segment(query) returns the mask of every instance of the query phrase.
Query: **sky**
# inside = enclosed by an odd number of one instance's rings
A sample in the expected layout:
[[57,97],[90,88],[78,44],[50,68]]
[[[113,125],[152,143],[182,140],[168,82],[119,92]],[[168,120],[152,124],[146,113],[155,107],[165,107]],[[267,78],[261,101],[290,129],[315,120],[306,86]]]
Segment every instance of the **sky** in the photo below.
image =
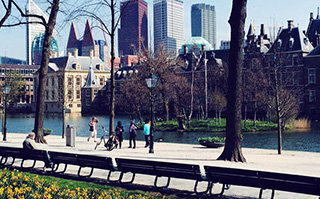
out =
[[[320,7],[320,1],[318,0],[267,0],[248,0],[247,9],[246,30],[251,23],[256,27],[256,34],[259,34],[260,24],[265,24],[265,30],[268,35],[273,32],[272,28],[275,27],[277,31],[279,27],[286,27],[288,18],[289,19],[293,20],[295,26],[299,26],[302,30],[306,30],[309,22],[310,12],[313,12],[315,18],[317,15],[317,8]],[[230,36],[230,27],[228,23],[232,5],[232,0],[184,0],[184,39],[187,40],[191,37],[191,4],[202,3],[210,4],[215,6],[216,14],[217,42],[219,48],[221,40],[229,40]],[[19,27],[9,28],[0,28],[0,56],[5,56],[26,60],[26,30],[24,25]],[[62,23],[64,15],[58,14],[58,34],[57,38],[60,52],[61,51],[65,50],[70,28],[70,23],[64,24]],[[153,11],[153,0],[145,0],[148,4],[149,30],[151,35],[153,31]],[[76,22],[77,34],[83,34],[83,30],[85,25],[85,19]],[[44,7],[41,0],[34,0],[40,7]],[[0,17],[2,17],[3,12],[0,8]],[[20,0],[17,2],[26,2],[26,0]],[[25,3],[20,4],[25,5]],[[148,38],[153,38],[152,36]]]

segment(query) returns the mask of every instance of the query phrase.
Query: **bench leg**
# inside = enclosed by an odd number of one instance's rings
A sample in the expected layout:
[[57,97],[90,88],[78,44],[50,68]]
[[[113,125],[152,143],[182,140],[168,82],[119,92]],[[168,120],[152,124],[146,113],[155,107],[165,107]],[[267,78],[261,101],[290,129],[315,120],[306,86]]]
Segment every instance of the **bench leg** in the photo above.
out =
[[194,188],[194,192],[197,194],[202,194],[206,193],[210,190],[210,186],[212,186],[210,184],[212,183],[208,182],[208,184],[206,190],[201,192],[198,192],[197,188],[199,181],[200,180],[196,180]]
[[31,169],[35,167],[36,161],[35,159],[33,163],[32,166],[28,167],[26,167],[22,166],[24,165],[24,161],[27,159],[22,159],[21,166],[22,169]]
[[159,176],[156,176],[155,180],[154,185],[156,188],[168,188],[168,187],[170,183],[171,178],[169,177],[168,176],[167,183],[165,186],[157,186],[157,183]]
[[9,157],[6,157],[2,156],[0,162],[0,164],[4,166],[7,162],[8,158]]
[[132,173],[132,177],[130,181],[125,181],[127,182],[122,181],[124,174],[124,172],[121,172],[119,178],[119,180],[118,180],[121,184],[132,183],[133,183],[133,182],[135,178],[135,173]]
[[263,190],[265,190],[261,188],[259,194],[259,199],[261,199],[263,194]]
[[82,167],[79,167],[78,172],[78,176],[81,177],[90,177],[93,173],[94,168],[91,168],[91,170],[89,174],[87,175],[81,175],[81,171]]
[[65,164],[64,169],[62,171],[58,171],[60,164],[55,164],[53,167],[53,172],[58,174],[63,173],[65,172],[67,168],[67,164]]
[[230,189],[231,185],[227,184],[223,184],[222,187],[222,189],[220,193],[218,194],[213,194],[212,191],[213,186],[213,182],[212,181],[209,189],[209,194],[212,196],[222,196],[225,190],[226,190]]
[[274,189],[272,190],[271,199],[274,199],[275,190]]

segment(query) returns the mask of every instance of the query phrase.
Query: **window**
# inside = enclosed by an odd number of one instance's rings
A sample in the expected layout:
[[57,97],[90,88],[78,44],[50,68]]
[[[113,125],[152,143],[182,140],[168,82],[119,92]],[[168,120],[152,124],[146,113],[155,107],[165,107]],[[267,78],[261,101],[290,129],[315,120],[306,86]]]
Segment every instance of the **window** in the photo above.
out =
[[79,99],[80,99],[81,95],[81,94],[80,90],[77,90],[76,93],[76,98]]
[[86,97],[90,97],[91,95],[91,91],[90,93],[91,90],[90,89],[86,89]]
[[31,91],[33,91],[33,85],[31,85]]
[[72,108],[73,107],[72,104],[69,104],[69,108]]
[[102,76],[100,79],[100,86],[103,86],[104,84],[104,78]]
[[308,69],[308,83],[311,84],[315,84],[316,82],[316,70],[314,68],[310,69],[312,68]]
[[50,85],[49,84],[49,79],[47,78],[46,82],[46,86]]
[[81,77],[77,76],[76,79],[76,85],[79,86],[81,85]]
[[49,100],[49,93],[50,92],[46,91],[46,100]]
[[52,100],[56,99],[55,98],[55,93],[53,89],[52,91]]
[[68,90],[68,99],[71,100],[72,100],[72,91],[70,90]]
[[52,79],[52,87],[54,87],[55,81],[54,80],[54,76]]
[[309,93],[309,102],[315,102],[316,100],[316,94],[315,90],[310,90]]
[[96,96],[98,91],[98,90],[95,89],[94,92],[94,96]]
[[26,85],[26,91],[29,91],[29,85]]
[[72,77],[68,77],[68,86],[72,86]]
[[81,104],[77,104],[77,107],[80,108],[81,106]]

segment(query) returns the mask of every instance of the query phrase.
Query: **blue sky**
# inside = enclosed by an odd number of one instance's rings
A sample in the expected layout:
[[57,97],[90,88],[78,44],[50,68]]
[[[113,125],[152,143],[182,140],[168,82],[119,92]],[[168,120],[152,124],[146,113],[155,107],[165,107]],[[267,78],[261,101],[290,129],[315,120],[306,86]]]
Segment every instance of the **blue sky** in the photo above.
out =
[[[265,24],[266,33],[270,34],[270,28],[274,26],[279,27],[281,26],[286,27],[288,18],[294,20],[294,25],[299,26],[302,30],[306,30],[308,25],[310,12],[313,12],[315,17],[317,14],[317,9],[320,5],[320,0],[267,0],[248,0],[247,11],[247,17],[246,24],[248,25],[252,22],[256,27],[256,33],[259,34],[259,28],[261,23]],[[189,39],[191,35],[191,22],[190,15],[191,5],[197,3],[203,3],[215,5],[217,24],[217,42],[219,48],[221,40],[229,40],[230,30],[229,25],[227,22],[231,13],[232,0],[184,0],[184,36],[185,40]],[[23,59],[26,59],[26,41],[25,43],[26,35],[25,26],[9,28],[0,28],[0,56],[5,56]],[[58,41],[60,50],[64,50],[66,44],[70,26],[70,23],[62,27],[60,22],[58,30],[59,34],[57,39]],[[76,25],[79,34],[82,34],[82,30],[84,27],[85,20],[80,20]],[[146,0],[148,4],[149,14],[149,21],[152,21],[152,8],[153,0]],[[62,15],[59,15],[59,21],[62,21]],[[0,15],[1,17],[3,12],[0,8]],[[24,2],[27,0],[20,0],[17,2]],[[37,3],[42,0],[33,0]],[[152,22],[148,26],[152,28]]]

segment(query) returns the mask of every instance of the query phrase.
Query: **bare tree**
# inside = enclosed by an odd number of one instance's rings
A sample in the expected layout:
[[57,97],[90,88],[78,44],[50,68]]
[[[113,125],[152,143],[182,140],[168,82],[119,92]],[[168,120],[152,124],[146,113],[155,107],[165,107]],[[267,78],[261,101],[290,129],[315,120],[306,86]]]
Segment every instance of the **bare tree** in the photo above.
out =
[[[110,101],[110,113],[109,132],[112,133],[114,128],[115,106],[115,68],[114,64],[115,60],[115,37],[117,28],[120,22],[121,17],[127,5],[132,2],[131,0],[121,3],[123,4],[122,9],[117,8],[118,2],[117,0],[93,0],[91,1],[86,1],[85,3],[81,4],[74,9],[72,11],[68,19],[68,20],[72,20],[81,17],[89,17],[94,19],[101,24],[103,31],[110,37],[111,41],[111,48],[110,52],[111,56],[111,75],[110,79],[111,81],[110,88],[111,92]],[[105,14],[107,9],[111,10],[110,11],[111,19],[110,26],[106,15]]]
[[[36,142],[46,142],[43,137],[44,110],[45,92],[45,84],[47,76],[47,73],[50,55],[50,47],[53,30],[54,29],[59,8],[60,0],[47,1],[48,5],[49,3],[48,9],[50,13],[48,21],[42,15],[34,14],[29,14],[21,8],[17,2],[13,0],[9,0],[7,8],[3,0],[2,3],[8,13],[8,10],[12,9],[11,6],[14,6],[17,10],[21,18],[17,18],[14,22],[6,25],[2,24],[2,27],[11,27],[25,24],[29,23],[42,24],[45,28],[45,33],[44,37],[43,46],[42,57],[39,72],[39,84],[36,98],[37,98],[35,119],[34,128],[36,135]],[[28,21],[23,21],[27,18],[31,19]]]
[[226,136],[226,140],[224,149],[222,153],[218,158],[220,160],[236,161],[245,162],[246,160],[242,153],[242,147],[241,145],[243,140],[241,130],[241,84],[242,78],[243,56],[244,29],[244,27],[246,16],[246,10],[247,0],[233,0],[231,15],[229,21],[228,21],[231,27],[231,37],[229,61],[228,89],[227,102],[227,115]]
[[9,17],[11,15],[12,9],[12,0],[8,0],[7,5],[4,0],[1,0],[3,8],[4,8],[6,12],[5,13],[3,17],[1,18],[0,23],[0,29],[2,26]]

